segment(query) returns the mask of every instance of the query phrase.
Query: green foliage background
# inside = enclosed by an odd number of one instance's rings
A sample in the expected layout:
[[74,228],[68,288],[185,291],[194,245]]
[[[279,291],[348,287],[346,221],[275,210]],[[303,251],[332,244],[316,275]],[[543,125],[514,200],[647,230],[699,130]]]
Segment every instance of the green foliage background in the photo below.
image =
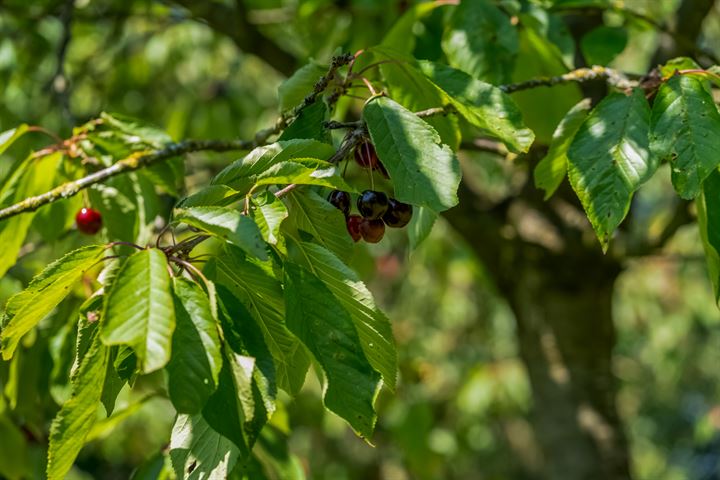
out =
[[[395,394],[384,391],[379,400],[379,421],[371,449],[338,418],[322,409],[320,386],[312,378],[296,399],[282,398],[271,422],[278,436],[289,436],[290,454],[282,478],[303,467],[316,479],[417,478],[491,478],[535,479],[540,467],[538,443],[529,425],[530,389],[515,346],[513,315],[494,291],[481,265],[460,238],[441,220],[425,243],[410,255],[405,235],[392,235],[379,246],[370,248],[354,263],[392,320],[400,357],[401,381]],[[63,95],[51,90],[62,27],[53,0],[29,2],[9,0],[0,5],[0,132],[22,123],[41,125],[66,137],[71,126],[107,110],[132,115],[162,126],[174,138],[247,138],[273,121],[278,112],[277,88],[284,76],[258,57],[239,51],[230,39],[189,18],[183,9],[149,1],[78,1],[65,70],[70,81],[69,109],[62,108]],[[720,380],[718,376],[720,325],[696,228],[682,229],[662,255],[630,261],[616,288],[614,310],[618,336],[614,369],[621,381],[619,411],[627,424],[636,478],[649,480],[710,479],[720,471]],[[263,30],[299,60],[289,71],[312,58],[327,60],[339,44],[347,52],[378,44],[400,15],[401,1],[370,0],[334,2],[320,0],[268,1],[245,1]],[[116,408],[137,404],[118,425],[97,424],[91,435],[96,439],[83,450],[71,478],[127,478],[135,469],[136,478],[151,478],[159,460],[149,455],[163,448],[174,420],[169,402],[154,395],[161,383],[160,375],[145,377],[133,392],[121,391]],[[33,361],[11,370],[0,364],[4,377],[19,376],[23,403],[11,406],[27,420],[53,417],[55,406],[37,392],[52,374]],[[66,251],[71,239],[61,237],[51,244],[36,237],[37,248],[23,253],[22,261],[0,280],[0,304],[21,289],[37,271]],[[644,25],[628,24],[626,45],[618,57],[610,53],[611,64],[626,71],[645,73],[658,35]],[[21,458],[41,470],[45,451],[32,439],[36,432],[19,432],[0,414],[0,467]],[[501,198],[512,184],[507,165],[492,156],[475,152],[466,156],[478,182],[487,193]],[[636,227],[652,232],[662,220],[651,206],[671,203],[668,174],[656,176],[636,200],[649,214]],[[202,153],[187,157],[188,187],[204,184],[225,165],[225,156]],[[555,96],[568,101],[553,118],[557,121],[576,101],[570,86],[551,92],[523,93],[518,103],[553,104]],[[5,177],[18,153],[48,143],[37,136],[26,136],[0,157],[0,174]],[[673,11],[676,1],[625,1],[628,7],[662,19]],[[709,46],[720,42],[720,16],[715,10],[706,23],[705,41]],[[549,138],[553,129],[532,121],[542,115],[530,107],[527,119],[539,137]],[[59,351],[64,346],[53,344],[56,332],[40,330],[36,333]],[[536,71],[528,61],[514,79],[528,78]],[[421,39],[415,48],[433,59],[435,45],[424,45]],[[424,28],[433,29],[442,14],[433,12]],[[591,51],[603,61],[609,53]],[[604,35],[600,44],[612,44]],[[260,448],[273,449],[269,441]]]

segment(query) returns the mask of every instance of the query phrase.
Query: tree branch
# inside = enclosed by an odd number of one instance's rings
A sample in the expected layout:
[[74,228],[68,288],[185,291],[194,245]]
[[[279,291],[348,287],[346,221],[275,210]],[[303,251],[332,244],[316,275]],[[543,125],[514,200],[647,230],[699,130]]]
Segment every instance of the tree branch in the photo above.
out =
[[522,82],[500,86],[499,88],[506,93],[512,93],[518,91],[541,87],[549,87],[561,84],[573,82],[580,83],[602,78],[606,79],[609,84],[621,89],[633,88],[637,83],[626,78],[625,75],[618,71],[607,67],[599,66],[594,66],[590,68],[580,68],[558,76],[550,77],[542,77]]

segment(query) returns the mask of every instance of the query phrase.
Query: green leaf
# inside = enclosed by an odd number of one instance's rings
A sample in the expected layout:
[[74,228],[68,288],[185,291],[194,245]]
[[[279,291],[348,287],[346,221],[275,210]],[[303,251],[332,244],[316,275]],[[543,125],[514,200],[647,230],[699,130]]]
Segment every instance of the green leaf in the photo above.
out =
[[256,148],[243,158],[232,163],[225,168],[214,177],[211,182],[214,185],[226,185],[244,194],[255,184],[257,177],[273,165],[295,158],[312,158],[327,160],[336,152],[331,145],[310,139],[294,139]]
[[201,415],[179,415],[173,427],[170,443],[170,457],[177,477],[187,480],[199,480],[203,479],[216,480],[226,479],[237,462],[239,452],[232,442],[218,433],[210,427]]
[[366,103],[363,114],[378,155],[394,183],[396,198],[403,202],[427,207],[437,212],[446,210],[457,204],[457,191],[461,175],[459,162],[450,148],[445,145],[440,145],[440,138],[436,131],[414,114],[389,98],[377,97]]
[[[12,193],[7,199],[12,203],[20,202],[29,197],[47,192],[52,188],[56,173],[63,158],[61,151],[35,159],[30,159],[21,176],[17,181],[16,187]],[[36,212],[25,212],[0,222],[0,266],[0,279],[16,263],[17,257]]]
[[101,396],[101,402],[105,409],[108,416],[112,415],[118,395],[126,382],[117,372],[114,367],[114,362],[116,361],[119,347],[111,347],[108,356],[107,366],[103,388]]
[[720,150],[720,115],[713,99],[704,87],[702,81],[690,75],[675,75],[661,86],[653,104],[651,127],[651,150],[659,161],[666,160],[670,162],[672,183],[679,196],[685,199],[695,198],[701,190],[702,183],[720,163],[720,158],[717,154]]
[[222,356],[216,320],[213,315],[208,297],[199,285],[187,279],[178,277],[173,280],[174,304],[176,326],[172,341],[172,357],[166,368],[168,373],[168,392],[175,409],[180,413],[198,414],[217,387],[219,373],[222,366]]
[[0,133],[0,155],[4,153],[13,143],[28,131],[28,125],[22,124],[14,128]]
[[228,207],[191,207],[186,209],[176,210],[174,216],[175,221],[182,222],[224,239],[238,246],[248,253],[264,260],[268,258],[261,232],[253,220],[236,209]]
[[251,212],[253,218],[258,226],[265,241],[276,246],[280,237],[279,235],[281,223],[288,217],[288,211],[283,202],[270,192],[266,192],[257,196],[254,200],[256,207]]
[[140,251],[132,255],[121,268],[111,286],[105,302],[103,320],[101,327],[101,338],[106,345],[129,345],[136,355],[143,373],[148,373],[164,367],[170,359],[172,336],[175,326],[175,317],[166,257],[162,251],[153,248]]
[[180,200],[175,208],[185,208],[201,206],[226,206],[236,201],[243,196],[241,193],[225,185],[208,185],[200,190]]
[[330,251],[318,245],[297,240],[289,244],[295,247],[293,259],[302,265],[324,283],[343,308],[348,312],[357,331],[362,349],[367,359],[374,369],[381,374],[388,387],[393,391],[396,385],[397,357],[390,321],[376,305],[373,296],[355,272]]
[[[406,108],[413,111],[418,111],[441,106],[449,103],[449,99],[420,71],[417,62],[413,57],[385,47],[373,47],[366,52],[372,55],[375,61],[382,62],[379,67],[391,97]],[[444,143],[456,149],[459,145],[461,136],[457,118],[453,115],[429,117],[423,120],[436,130]]]
[[299,191],[295,189],[284,197],[287,201],[289,214],[288,218],[283,224],[285,228],[294,228],[305,232],[313,236],[317,242],[336,254],[341,258],[345,260],[352,256],[353,242],[347,230],[345,219],[342,213],[323,198],[311,190]]
[[72,396],[62,407],[51,426],[48,454],[47,472],[48,480],[63,479],[71,468],[84,443],[87,436],[96,420],[102,392],[108,359],[108,349],[100,342],[96,334],[91,347],[82,361],[79,369],[72,380]]
[[437,63],[427,62],[419,62],[421,71],[431,79],[435,85],[448,95],[452,103],[461,115],[470,123],[485,130],[506,144],[511,151],[518,152],[527,152],[534,139],[534,133],[524,125],[521,112],[511,97],[495,86],[474,79],[464,72]]
[[508,16],[488,0],[462,1],[455,9],[443,34],[442,47],[450,65],[464,71],[477,79],[498,85],[509,82],[518,50],[518,35]]
[[[583,98],[581,89],[576,83],[562,85],[558,85],[551,88],[537,88],[513,93],[512,97],[522,112],[525,123],[535,134],[535,141],[544,144],[550,144],[554,129],[564,117],[567,112]],[[556,46],[545,36],[531,28],[520,29],[520,49],[512,79],[515,82],[521,82],[531,78],[561,75],[568,72],[564,61]]]
[[246,405],[254,405],[253,409],[245,408],[246,421],[251,423],[251,431],[255,432],[259,431],[276,408],[276,400],[277,392],[275,364],[271,353],[264,339],[262,330],[253,319],[251,314],[239,299],[233,295],[231,291],[220,285],[217,291],[219,303],[219,315],[227,345],[236,355],[254,358],[254,367],[252,373],[252,404],[246,401]]
[[628,41],[628,32],[626,27],[611,27],[603,25],[592,30],[583,36],[580,44],[582,52],[588,64],[593,65],[608,65],[618,55],[625,49]]
[[317,185],[347,191],[355,191],[338,174],[336,166],[325,161],[311,158],[296,158],[290,161],[286,161],[273,165],[257,177],[255,187],[265,185],[286,184]]
[[648,139],[650,110],[641,89],[637,89],[630,95],[615,93],[608,96],[594,108],[579,128],[568,151],[568,170],[570,182],[580,200],[604,250],[608,247],[610,236],[627,214],[632,196],[639,186],[655,172],[657,164],[649,153]]
[[416,209],[410,222],[407,227],[408,231],[410,250],[415,250],[429,235],[439,215],[427,207],[421,207]]
[[278,87],[278,93],[281,111],[285,111],[295,107],[302,103],[305,97],[312,92],[315,84],[320,78],[326,74],[328,66],[320,64],[314,61],[311,61],[296,71]]
[[283,132],[278,139],[280,141],[287,141],[293,139],[313,139],[324,142],[330,143],[330,138],[329,131],[325,129],[323,122],[328,118],[328,108],[322,98],[317,98],[314,103],[304,108]]
[[167,193],[175,197],[180,197],[180,188],[184,185],[185,171],[185,167],[184,158],[180,157],[176,157],[159,163],[156,163],[140,171],[143,175],[149,178],[154,184]]
[[433,11],[437,7],[448,5],[448,3],[443,3],[434,1],[414,5],[407,10],[393,26],[383,39],[381,45],[406,54],[411,54],[415,47],[415,34],[413,30],[416,24],[423,18]]
[[580,126],[587,116],[591,106],[590,99],[583,99],[568,112],[556,129],[547,154],[537,165],[534,170],[534,179],[536,187],[545,190],[545,200],[551,197],[567,174],[567,151]]
[[57,306],[70,292],[73,285],[80,280],[83,274],[99,260],[106,249],[102,246],[86,246],[67,254],[49,265],[38,275],[33,279],[26,289],[10,298],[7,304],[2,321],[2,330],[0,337],[2,348],[3,359],[7,360],[11,358],[16,347],[22,336],[31,330]]
[[138,119],[115,113],[102,112],[100,116],[102,121],[102,125],[122,134],[124,141],[129,145],[144,144],[145,146],[157,149],[161,148],[172,141],[171,137],[163,130],[155,126]]
[[697,208],[697,221],[704,249],[716,304],[720,302],[720,171],[714,170],[707,178],[704,182],[702,192],[695,200]]
[[324,393],[324,402],[326,407],[347,421],[358,434],[365,438],[372,436],[376,419],[374,408],[374,402],[380,386],[380,375],[372,368],[364,354],[356,331],[350,316],[324,283],[305,269],[288,261],[285,265],[285,285],[286,319],[287,326],[304,344],[322,367],[327,377],[327,383]]
[[205,270],[207,276],[215,282],[218,287],[225,286],[234,296],[238,298],[250,313],[261,329],[266,343],[275,361],[279,386],[291,394],[297,393],[302,385],[309,365],[309,360],[300,343],[285,325],[285,308],[281,283],[266,269],[246,259],[243,253],[236,248],[226,245],[224,252],[207,263]]

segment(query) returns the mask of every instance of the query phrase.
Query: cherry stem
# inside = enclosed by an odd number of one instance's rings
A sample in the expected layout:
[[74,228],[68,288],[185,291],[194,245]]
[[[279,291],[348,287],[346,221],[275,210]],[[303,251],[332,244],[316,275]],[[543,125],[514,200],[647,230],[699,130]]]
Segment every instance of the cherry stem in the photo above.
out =
[[676,73],[681,74],[696,74],[712,76],[718,80],[720,80],[720,75],[710,71],[702,69],[686,69],[684,70],[676,70]]
[[31,132],[35,132],[42,133],[54,139],[56,142],[61,143],[64,141],[60,136],[53,132],[43,127],[37,126],[28,126],[27,131]]
[[377,94],[376,90],[373,87],[369,80],[365,77],[361,77],[362,80],[365,84],[373,96],[376,96]]
[[108,244],[107,243],[107,248],[111,248],[115,246],[123,245],[128,246],[135,248],[139,250],[144,250],[145,248],[138,245],[130,242],[119,241],[115,241]]
[[359,76],[363,75],[362,74],[370,69],[377,67],[380,65],[384,64],[393,63],[398,64],[405,63],[405,62],[397,60],[393,60],[387,59],[389,60],[383,60],[370,64],[363,68],[354,75]]
[[173,256],[168,256],[169,259],[187,270],[191,275],[199,277],[204,284],[208,294],[211,292],[210,282],[198,268],[193,265],[189,262],[180,258]]

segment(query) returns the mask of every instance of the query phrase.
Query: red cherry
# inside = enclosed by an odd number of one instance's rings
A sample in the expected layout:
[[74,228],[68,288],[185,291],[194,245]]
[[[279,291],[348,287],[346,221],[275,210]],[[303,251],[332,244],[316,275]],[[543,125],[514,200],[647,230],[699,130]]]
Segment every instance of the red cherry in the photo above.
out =
[[397,228],[401,228],[407,225],[411,221],[413,210],[411,205],[400,202],[393,198],[389,198],[388,201],[388,208],[382,218],[384,222],[388,227]]
[[354,214],[348,216],[346,221],[347,229],[350,235],[355,242],[359,241],[362,236],[360,230],[360,225],[363,220],[361,216]]
[[377,243],[383,238],[385,231],[385,223],[380,219],[373,219],[363,218],[359,226],[359,229],[363,239],[369,243]]
[[102,217],[99,211],[91,208],[82,208],[76,215],[75,219],[78,230],[84,234],[93,235],[97,233],[102,228]]

